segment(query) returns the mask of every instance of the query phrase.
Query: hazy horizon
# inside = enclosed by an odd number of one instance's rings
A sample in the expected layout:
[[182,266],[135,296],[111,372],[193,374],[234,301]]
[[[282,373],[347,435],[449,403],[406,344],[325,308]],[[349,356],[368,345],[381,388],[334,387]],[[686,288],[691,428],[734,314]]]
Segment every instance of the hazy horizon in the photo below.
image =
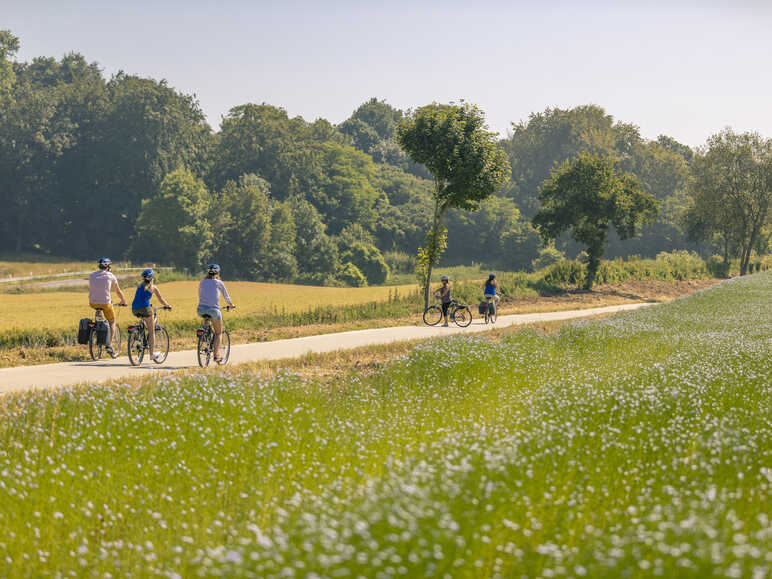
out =
[[607,2],[553,2],[533,7],[529,3],[483,2],[473,7],[457,2],[425,2],[417,6],[401,1],[383,5],[349,1],[320,3],[304,2],[165,2],[161,7],[144,0],[129,5],[81,0],[66,4],[33,0],[23,5],[4,3],[0,27],[9,29],[22,40],[17,60],[79,52],[90,62],[97,61],[108,76],[120,71],[165,80],[177,90],[196,95],[213,129],[231,107],[249,102],[268,103],[310,120],[322,117],[336,124],[344,120],[363,102],[374,96],[404,110],[432,102],[467,100],[482,107],[492,128],[504,136],[514,123],[548,107],[568,108],[584,104],[599,104],[617,120],[637,124],[646,139],[665,134],[694,147],[727,125],[739,131],[754,130],[772,137],[772,118],[766,96],[772,92],[772,77],[764,73],[772,56],[772,7],[762,2],[663,3],[626,7]]

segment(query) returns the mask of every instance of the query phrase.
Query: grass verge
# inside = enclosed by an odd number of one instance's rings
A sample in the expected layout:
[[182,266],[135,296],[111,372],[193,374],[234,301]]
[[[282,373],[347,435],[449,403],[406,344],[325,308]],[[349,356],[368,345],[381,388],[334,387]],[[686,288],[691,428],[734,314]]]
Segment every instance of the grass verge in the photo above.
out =
[[267,376],[236,368],[165,376],[136,385],[95,386],[18,394],[0,398],[0,536],[6,559],[0,561],[0,574],[7,577],[120,573],[147,576],[438,576],[645,577],[768,576],[772,570],[772,440],[770,376],[772,372],[772,275],[762,274],[724,283],[683,300],[601,320],[564,324],[557,333],[520,332],[492,341],[480,336],[425,341],[369,375],[354,371],[334,381],[318,381],[288,370]]

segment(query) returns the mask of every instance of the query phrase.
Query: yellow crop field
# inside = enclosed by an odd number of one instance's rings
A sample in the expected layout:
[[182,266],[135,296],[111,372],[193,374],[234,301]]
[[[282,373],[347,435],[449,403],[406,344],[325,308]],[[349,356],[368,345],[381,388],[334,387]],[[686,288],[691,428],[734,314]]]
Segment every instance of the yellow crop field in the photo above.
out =
[[[244,317],[273,312],[304,312],[318,307],[353,305],[387,300],[397,292],[403,297],[416,291],[415,285],[367,287],[363,288],[342,288],[247,282],[230,282],[226,281],[226,286],[237,310],[225,314],[226,323],[229,318]],[[0,315],[3,321],[3,330],[59,330],[75,327],[78,319],[91,315],[94,311],[89,308],[87,289],[70,292],[0,294]],[[182,281],[158,284],[161,294],[175,309],[161,313],[162,320],[190,320],[196,318],[196,306],[198,302],[197,281]],[[123,325],[134,319],[128,308],[116,308],[119,322]],[[129,305],[133,297],[136,286],[122,284],[122,289]],[[113,303],[118,301],[113,293]],[[154,305],[159,305],[154,297]]]
[[11,277],[41,276],[54,275],[65,273],[85,271],[90,271],[95,269],[96,261],[83,262],[75,261],[43,261],[39,262],[29,261],[8,261],[0,260],[0,279]]

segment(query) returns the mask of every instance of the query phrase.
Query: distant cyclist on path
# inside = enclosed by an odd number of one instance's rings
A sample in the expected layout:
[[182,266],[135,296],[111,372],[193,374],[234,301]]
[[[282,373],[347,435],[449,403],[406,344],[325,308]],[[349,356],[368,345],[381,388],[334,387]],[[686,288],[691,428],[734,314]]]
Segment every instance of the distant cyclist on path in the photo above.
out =
[[448,327],[448,311],[452,301],[451,292],[451,288],[447,274],[441,277],[441,286],[433,294],[441,300],[442,313],[444,318],[444,322],[443,327]]
[[154,362],[162,355],[160,352],[155,351],[155,324],[153,308],[149,302],[154,294],[166,308],[171,309],[171,305],[162,297],[160,292],[155,284],[155,273],[153,269],[146,269],[141,273],[143,281],[137,287],[132,304],[132,312],[136,317],[144,320],[148,335],[148,345]]
[[[112,261],[108,257],[103,257],[98,260],[98,270],[90,274],[89,279],[89,305],[94,309],[101,309],[106,320],[109,322],[111,330],[111,336],[115,335],[115,314],[111,298],[111,290],[114,288],[120,299],[119,306],[126,306],[125,298],[119,286],[116,276],[110,270]],[[107,353],[113,354],[112,342],[112,338],[106,347]]]
[[230,298],[225,285],[220,278],[221,267],[217,264],[209,264],[207,277],[202,280],[199,285],[199,301],[197,309],[197,314],[201,317],[208,316],[210,317],[215,334],[213,347],[214,351],[214,360],[219,363],[221,360],[220,349],[220,338],[223,330],[222,313],[220,309],[220,294],[224,297],[229,307],[236,308]]
[[496,310],[500,299],[499,288],[495,273],[490,273],[488,279],[485,283],[484,290],[484,297],[487,301],[489,298],[493,300]]

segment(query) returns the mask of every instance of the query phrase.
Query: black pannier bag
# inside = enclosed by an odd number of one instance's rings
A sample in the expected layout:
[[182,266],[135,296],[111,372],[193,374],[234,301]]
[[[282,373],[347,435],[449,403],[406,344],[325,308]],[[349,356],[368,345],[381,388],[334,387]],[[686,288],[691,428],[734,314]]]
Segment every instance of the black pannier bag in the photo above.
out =
[[109,343],[108,338],[109,330],[109,326],[108,322],[104,321],[99,321],[95,323],[94,331],[95,330],[97,337],[97,345],[106,345]]
[[85,318],[80,320],[78,329],[77,340],[78,344],[87,344],[89,339],[89,335],[90,329],[89,325],[91,322],[91,318]]
[[480,315],[484,315],[488,310],[488,302],[486,301],[482,301],[478,306],[478,312]]

